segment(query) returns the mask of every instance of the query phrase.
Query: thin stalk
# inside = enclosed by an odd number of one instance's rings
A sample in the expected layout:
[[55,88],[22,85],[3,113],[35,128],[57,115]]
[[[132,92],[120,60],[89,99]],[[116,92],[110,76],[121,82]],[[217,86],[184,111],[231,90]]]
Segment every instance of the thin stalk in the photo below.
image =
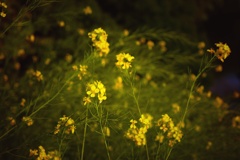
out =
[[87,105],[86,114],[85,124],[84,127],[83,140],[81,154],[81,160],[83,160],[84,154],[85,144],[86,136],[87,128],[88,114],[88,107]]
[[169,151],[165,160],[169,160],[168,159],[170,156],[171,152],[173,148],[172,146]]
[[159,160],[159,155],[158,157],[160,150],[160,141],[159,143],[156,156],[155,160]]
[[148,147],[147,142],[146,140],[146,145],[145,145],[147,157],[148,160],[150,160],[149,155]]
[[204,71],[205,71],[209,68],[212,63],[212,62],[215,58],[216,57],[212,57],[208,62],[202,69],[200,68],[199,72],[194,80],[192,85],[191,86],[189,94],[187,101],[187,102],[184,112],[183,116],[181,120],[182,124],[184,122],[187,112],[189,108],[190,101],[192,96],[195,85],[197,81]]
[[[102,121],[102,111],[103,113],[101,105],[97,106],[96,105],[97,112],[99,119],[99,123],[101,131],[103,137],[104,143],[106,150],[108,158],[108,160],[112,160],[111,159],[109,151],[108,146],[106,139],[105,133],[104,132],[103,128],[102,124],[103,126]],[[100,106],[101,112],[100,114],[98,109]]]

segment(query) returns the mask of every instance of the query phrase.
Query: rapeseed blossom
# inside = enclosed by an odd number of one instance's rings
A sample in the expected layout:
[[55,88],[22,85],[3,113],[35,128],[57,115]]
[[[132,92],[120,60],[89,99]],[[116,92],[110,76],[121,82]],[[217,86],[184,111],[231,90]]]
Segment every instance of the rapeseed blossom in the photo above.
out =
[[230,55],[231,51],[229,47],[226,43],[224,44],[221,42],[217,43],[214,44],[219,48],[217,50],[211,49],[213,48],[206,50],[212,54],[214,54],[217,58],[223,62],[224,62],[225,59]]
[[114,90],[119,90],[123,89],[123,81],[122,77],[118,76],[116,80],[115,81],[115,85],[113,87]]
[[110,51],[109,47],[109,43],[107,41],[107,35],[108,37],[107,33],[101,28],[99,28],[92,31],[93,32],[88,33],[89,39],[90,37],[93,43],[93,45],[96,49],[96,50],[98,53],[100,57],[106,56],[109,52]]
[[72,70],[79,71],[78,77],[80,81],[81,79],[82,81],[83,76],[87,75],[88,71],[87,73],[88,66],[86,65],[79,65],[79,67],[75,65],[71,67],[74,69]]
[[153,117],[149,114],[142,114],[139,120],[140,123],[141,121],[140,127],[136,127],[137,121],[132,119],[130,121],[131,123],[129,128],[125,134],[125,137],[134,141],[137,146],[142,146],[146,145],[146,134],[149,128],[152,127],[152,121]]
[[41,72],[37,70],[35,71],[36,72],[32,71],[32,75],[38,80],[36,81],[42,81],[43,80],[43,76]]
[[172,120],[169,116],[168,114],[165,114],[161,116],[163,117],[159,119],[158,122],[157,126],[159,126],[159,129],[164,133],[159,133],[155,139],[155,140],[160,142],[161,143],[163,141],[164,137],[167,137],[169,141],[168,140],[168,145],[171,147],[178,142],[180,142],[183,135],[181,130],[179,126],[175,126]]
[[26,123],[28,125],[26,126],[30,126],[33,125],[33,121],[34,122],[31,117],[27,116],[24,116],[22,119],[22,121]]
[[116,55],[117,62],[115,63],[117,67],[124,69],[129,69],[131,67],[131,63],[134,58],[133,56],[132,56],[128,53],[118,53],[120,54]]
[[61,157],[59,152],[55,150],[53,151],[49,151],[48,154],[46,152],[43,146],[39,146],[37,151],[37,149],[30,149],[29,152],[29,156],[32,157],[36,157],[36,160],[51,160],[49,159],[56,160],[61,160]]
[[83,10],[83,11],[85,15],[92,14],[92,10],[90,6],[86,6]]
[[73,119],[69,117],[66,117],[64,114],[64,116],[60,118],[56,127],[55,128],[54,134],[56,134],[60,132],[61,127],[64,128],[66,134],[70,134],[70,133],[74,134],[76,127],[74,124],[75,123]]
[[100,103],[104,100],[106,100],[107,99],[106,94],[106,89],[104,85],[103,85],[101,81],[95,81],[92,83],[88,83],[87,85],[86,92],[88,96],[89,97],[84,97],[84,102],[85,106],[88,102],[91,102],[90,98],[93,98],[97,96]]
[[106,127],[106,125],[103,129],[103,134],[104,132],[105,136],[110,137],[110,131],[109,127]]
[[[5,8],[5,10],[8,6],[7,7],[6,3],[0,1],[0,7]],[[3,8],[1,12],[0,13],[1,18],[2,17],[6,17],[6,14],[3,10]]]
[[235,116],[232,120],[232,127],[240,129],[240,116]]
[[155,45],[153,41],[149,40],[148,42],[147,40],[147,46],[149,50],[153,50],[152,49],[154,46]]
[[26,102],[26,100],[27,99],[23,98],[21,100],[20,106],[24,107]]
[[14,126],[16,124],[16,120],[12,117],[7,117],[7,119],[10,123],[11,126]]

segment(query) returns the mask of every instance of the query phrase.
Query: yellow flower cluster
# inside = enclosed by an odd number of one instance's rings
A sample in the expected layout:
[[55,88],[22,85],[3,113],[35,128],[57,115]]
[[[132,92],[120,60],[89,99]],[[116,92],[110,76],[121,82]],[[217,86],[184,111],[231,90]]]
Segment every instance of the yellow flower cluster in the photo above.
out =
[[103,85],[101,81],[95,81],[92,83],[88,83],[87,85],[86,92],[88,96],[89,97],[84,97],[83,102],[84,100],[84,105],[85,105],[91,102],[91,99],[90,98],[96,97],[96,94],[100,103],[102,102],[102,101],[107,99],[106,94],[106,89],[104,85]]
[[78,71],[76,70],[80,71],[78,75],[79,80],[82,80],[83,76],[87,74],[87,72],[88,66],[86,65],[80,65],[79,68],[75,65],[71,67],[74,69],[72,70]]
[[22,121],[26,123],[28,125],[26,126],[30,126],[33,125],[33,121],[34,122],[31,117],[27,116],[24,116],[22,119]]
[[32,76],[34,76],[37,80],[38,81],[42,81],[43,80],[43,76],[41,72],[37,70],[35,71],[31,69],[27,72],[30,74],[32,74]]
[[198,51],[199,55],[203,55],[204,53],[204,49],[206,45],[205,42],[202,41],[198,43],[198,48],[199,50]]
[[215,43],[215,44],[218,48],[217,50],[211,49],[213,48],[206,50],[212,54],[214,54],[217,58],[223,62],[224,62],[225,59],[230,55],[231,51],[229,47],[226,43],[224,44],[220,42],[219,43]]
[[175,126],[171,118],[166,114],[165,114],[161,116],[163,117],[158,120],[158,124],[157,124],[160,128],[161,132],[162,131],[164,132],[160,134],[156,137],[156,141],[157,140],[161,143],[163,141],[164,135],[169,139],[169,143],[168,143],[170,147],[174,147],[173,146],[176,142],[180,142],[183,135],[182,132],[178,126]]
[[132,139],[135,143],[138,146],[142,146],[146,145],[146,134],[149,128],[152,127],[152,121],[153,117],[149,114],[142,114],[139,120],[140,123],[141,121],[141,127],[139,128],[136,126],[137,122],[136,120],[131,119],[130,122],[131,122],[130,127],[125,134],[125,135],[128,139]]
[[131,63],[134,58],[133,56],[132,56],[128,53],[121,53],[117,55],[116,56],[117,62],[115,63],[117,67],[124,69],[129,69],[131,67]]
[[60,132],[60,128],[63,127],[63,130],[64,128],[66,134],[70,134],[70,133],[74,134],[76,127],[74,124],[75,123],[73,119],[65,116],[64,114],[64,116],[60,118],[56,127],[55,128],[54,134],[58,134]]
[[[0,7],[5,8],[6,10],[7,6],[6,3],[2,2],[0,2]],[[0,13],[1,18],[2,17],[6,17],[6,13],[2,11]]]
[[92,31],[93,32],[88,33],[89,39],[90,37],[93,43],[93,45],[96,49],[99,54],[100,57],[105,56],[109,53],[110,49],[109,48],[109,43],[107,41],[107,36],[108,36],[106,32],[101,28],[99,28]]
[[36,158],[36,160],[61,160],[61,157],[58,151],[54,150],[56,151],[51,151],[47,153],[49,154],[46,154],[46,152],[43,146],[39,146],[37,151],[37,149],[30,149],[29,154],[30,157],[38,156]]

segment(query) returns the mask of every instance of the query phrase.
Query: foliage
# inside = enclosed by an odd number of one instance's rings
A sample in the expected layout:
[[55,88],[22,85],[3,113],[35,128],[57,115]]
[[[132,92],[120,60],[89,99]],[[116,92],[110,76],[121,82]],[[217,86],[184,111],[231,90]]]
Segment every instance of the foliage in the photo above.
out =
[[103,12],[95,1],[75,1],[71,2],[40,0],[32,1],[7,1],[3,11],[7,15],[0,17],[0,72],[1,80],[0,96],[1,102],[0,111],[1,115],[0,126],[0,159],[122,159],[238,159],[237,151],[239,138],[239,111],[229,109],[228,104],[219,97],[214,97],[200,82],[208,77],[206,72],[214,67],[214,61],[218,59],[224,61],[230,53],[230,48],[225,43],[216,43],[216,49],[205,49],[205,43],[191,40],[186,35],[161,28],[148,28],[140,27],[133,32],[122,28],[111,17]]

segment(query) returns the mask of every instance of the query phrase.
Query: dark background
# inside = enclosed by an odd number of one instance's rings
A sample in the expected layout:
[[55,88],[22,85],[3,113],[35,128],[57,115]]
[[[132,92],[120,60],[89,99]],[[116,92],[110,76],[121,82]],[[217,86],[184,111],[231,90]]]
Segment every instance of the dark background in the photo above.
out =
[[214,47],[214,43],[219,42],[227,43],[230,47],[232,51],[231,56],[227,58],[223,64],[224,68],[221,74],[236,73],[240,73],[240,64],[239,57],[240,46],[239,48],[240,40],[240,1],[238,0],[177,0],[173,1],[161,0],[134,0],[130,1],[126,0],[119,1],[113,0],[106,0],[103,4],[101,0],[97,0],[103,11],[111,15],[111,17],[115,19],[119,25],[130,30],[145,26],[152,28],[160,27],[167,29],[186,33],[190,38],[207,41],[208,47]]

